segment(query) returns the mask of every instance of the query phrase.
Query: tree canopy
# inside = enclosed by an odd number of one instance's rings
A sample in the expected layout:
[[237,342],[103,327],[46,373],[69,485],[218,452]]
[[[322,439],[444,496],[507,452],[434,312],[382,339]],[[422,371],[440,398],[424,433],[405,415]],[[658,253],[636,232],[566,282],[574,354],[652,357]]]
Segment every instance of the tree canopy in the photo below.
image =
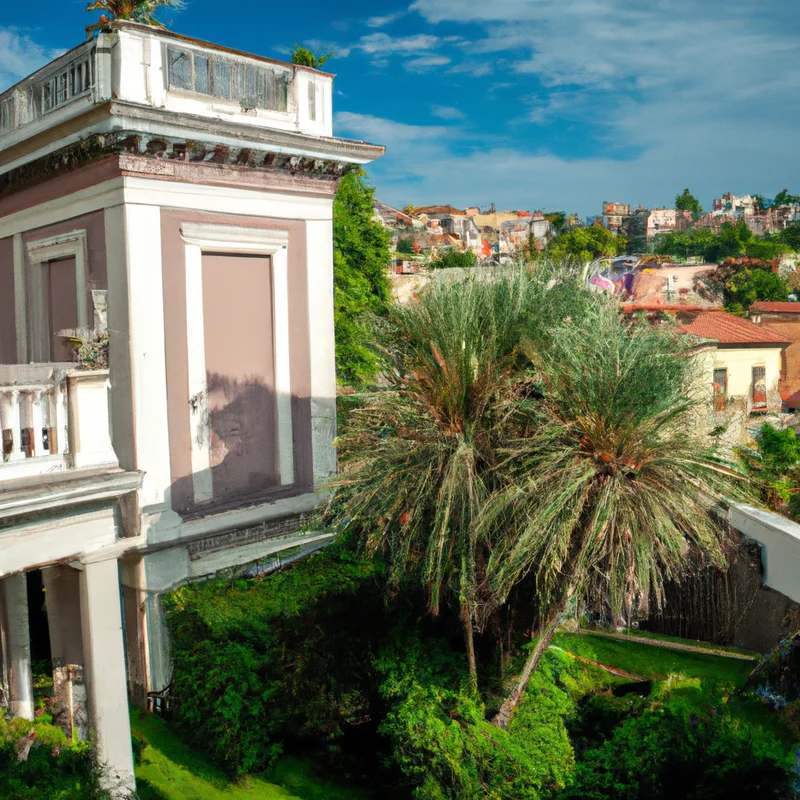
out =
[[162,23],[155,18],[156,12],[161,8],[170,7],[176,9],[183,7],[185,0],[94,0],[86,6],[86,12],[99,11],[104,12],[97,24],[87,27],[87,32],[91,32],[99,28],[110,19],[123,20],[128,20],[157,27],[163,27]]
[[695,219],[702,215],[703,209],[696,197],[686,188],[682,193],[676,196],[675,201],[675,209],[679,211],[688,211],[692,213]]
[[583,228],[577,228],[560,234],[548,245],[547,252],[550,257],[556,260],[573,257],[583,261],[590,261],[599,257],[612,256],[625,252],[627,241],[624,236],[614,234],[603,226],[593,225]]
[[434,260],[430,261],[430,269],[469,268],[475,265],[477,258],[475,254],[471,251],[461,251],[453,247],[449,247],[443,249]]
[[337,372],[338,379],[345,384],[358,386],[374,377],[377,367],[377,359],[371,343],[371,317],[385,313],[389,303],[389,286],[386,272],[390,260],[389,245],[390,234],[373,218],[374,189],[364,183],[364,170],[355,170],[346,174],[341,180],[334,204],[333,236],[334,250],[334,300]]
[[313,68],[318,69],[336,54],[333,51],[323,55],[316,55],[313,51],[296,43],[291,53],[292,59],[292,63]]
[[800,203],[800,196],[796,196],[789,193],[787,189],[782,189],[776,196],[774,200],[774,206],[780,206]]

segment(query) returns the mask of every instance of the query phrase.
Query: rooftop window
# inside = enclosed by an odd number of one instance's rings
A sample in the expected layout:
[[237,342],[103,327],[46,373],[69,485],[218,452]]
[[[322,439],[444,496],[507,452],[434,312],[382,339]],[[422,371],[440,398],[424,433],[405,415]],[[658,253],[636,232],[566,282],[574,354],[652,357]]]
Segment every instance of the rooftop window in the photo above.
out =
[[90,91],[92,87],[92,78],[93,54],[90,52],[73,61],[61,70],[51,75],[40,84],[41,94],[42,112],[46,113]]
[[284,112],[288,110],[288,72],[210,53],[170,46],[166,47],[168,71],[168,88],[181,89],[223,99],[240,101],[243,106]]

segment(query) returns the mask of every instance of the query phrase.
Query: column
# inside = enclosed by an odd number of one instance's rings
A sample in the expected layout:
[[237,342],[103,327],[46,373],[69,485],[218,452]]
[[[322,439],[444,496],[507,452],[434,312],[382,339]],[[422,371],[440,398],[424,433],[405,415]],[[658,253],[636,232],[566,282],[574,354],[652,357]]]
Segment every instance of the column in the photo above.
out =
[[101,770],[101,785],[115,797],[124,797],[135,787],[126,682],[125,656],[123,640],[120,587],[117,560],[85,563],[81,573],[80,590],[84,661],[88,692],[89,715],[97,760]]
[[83,679],[83,650],[81,626],[80,591],[80,571],[66,565],[56,565],[42,569],[53,671],[53,722],[63,728],[68,738],[83,740],[89,739],[88,720],[86,716],[86,688]]
[[34,716],[29,623],[27,591],[27,581],[24,573],[7,576],[4,580],[7,661],[7,671],[9,687],[9,710],[13,716],[33,720]]

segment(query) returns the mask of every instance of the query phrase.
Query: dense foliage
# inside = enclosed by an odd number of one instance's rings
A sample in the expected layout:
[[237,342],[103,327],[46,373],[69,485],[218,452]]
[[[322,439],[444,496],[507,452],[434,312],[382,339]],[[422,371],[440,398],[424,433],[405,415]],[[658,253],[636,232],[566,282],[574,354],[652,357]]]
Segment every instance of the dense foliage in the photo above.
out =
[[451,247],[442,249],[436,258],[430,262],[429,267],[435,269],[469,268],[475,265],[477,259],[475,254],[471,251],[461,251]]
[[410,255],[414,253],[413,240],[409,237],[401,237],[398,241],[396,248],[396,252],[402,254],[408,254]]
[[[240,581],[216,581],[180,588],[168,598],[167,609],[174,668],[174,694],[180,699],[176,721],[188,741],[207,751],[219,764],[237,774],[272,766],[287,737],[302,738],[311,732],[317,740],[336,740],[350,715],[363,715],[355,689],[367,664],[364,660],[364,638],[375,632],[368,623],[371,608],[379,612],[382,604],[369,597],[376,565],[350,557],[346,550],[336,549],[272,576],[268,582]],[[356,603],[366,603],[359,637],[341,636],[339,627]],[[346,675],[347,684],[336,682]]]
[[[0,714],[0,796],[5,800],[102,800],[108,796],[99,788],[90,749],[88,743],[69,744],[62,729],[53,725],[50,713],[40,713],[34,723],[18,718],[7,720]],[[26,760],[20,761],[18,757],[20,741],[32,734],[36,736]]]
[[372,379],[377,371],[377,358],[371,345],[372,316],[386,313],[389,301],[389,285],[386,273],[389,262],[389,235],[373,217],[373,204],[374,190],[365,184],[363,170],[355,170],[346,174],[341,180],[334,204],[333,238],[334,246],[334,297],[337,377],[344,384],[358,386]]
[[698,290],[707,296],[721,298],[726,308],[731,312],[738,313],[749,308],[755,301],[787,301],[791,289],[788,280],[775,271],[772,262],[753,258],[728,258],[720,264],[716,270],[701,277],[698,283]]
[[656,254],[684,257],[702,257],[706,263],[718,263],[729,258],[775,259],[796,249],[782,233],[771,236],[758,237],[749,229],[744,220],[740,220],[736,223],[724,222],[718,234],[708,228],[693,228],[685,231],[660,234],[655,239],[653,249]]
[[675,209],[679,211],[690,211],[696,220],[703,213],[703,209],[696,197],[686,188],[682,193],[676,196],[675,201]]
[[86,12],[99,11],[104,12],[98,23],[87,28],[87,32],[97,30],[110,19],[117,20],[128,20],[147,25],[158,27],[163,27],[162,23],[156,19],[155,15],[160,9],[169,7],[180,8],[184,5],[183,0],[93,0],[86,6]]
[[292,59],[292,63],[313,68],[318,69],[334,56],[334,51],[323,55],[316,55],[313,51],[296,43],[291,53]]
[[800,443],[793,428],[779,429],[765,422],[760,429],[756,438],[755,447],[740,448],[739,453],[760,491],[762,501],[770,508],[783,514],[796,518],[800,513]]
[[391,310],[381,336],[386,388],[364,398],[363,406],[353,411],[339,439],[343,471],[327,520],[344,525],[370,554],[386,556],[392,586],[411,579],[427,592],[430,613],[439,614],[444,602],[460,614],[471,673],[477,681],[478,666],[473,642],[528,576],[535,584],[527,590],[545,633],[498,720],[505,725],[557,622],[571,604],[630,620],[663,603],[663,582],[686,572],[696,556],[721,566],[725,563],[725,534],[708,513],[715,503],[736,491],[706,445],[696,434],[696,402],[687,390],[694,375],[687,342],[668,327],[630,326],[614,305],[583,290],[570,276],[522,270],[485,280],[468,279],[430,287],[415,303]]
[[563,232],[550,242],[547,248],[547,255],[554,260],[562,259],[575,258],[582,262],[586,262],[597,258],[617,255],[626,252],[627,242],[624,236],[616,235],[609,230],[599,225],[593,225],[587,227],[577,228]]
[[578,763],[571,786],[558,795],[559,800],[671,800],[678,797],[687,800],[728,800],[752,798],[793,798],[794,793],[791,787],[791,763],[784,744],[756,727],[745,727],[729,712],[724,696],[695,692],[663,698],[651,703],[599,696],[590,699],[573,730],[575,736],[589,735],[594,744]]

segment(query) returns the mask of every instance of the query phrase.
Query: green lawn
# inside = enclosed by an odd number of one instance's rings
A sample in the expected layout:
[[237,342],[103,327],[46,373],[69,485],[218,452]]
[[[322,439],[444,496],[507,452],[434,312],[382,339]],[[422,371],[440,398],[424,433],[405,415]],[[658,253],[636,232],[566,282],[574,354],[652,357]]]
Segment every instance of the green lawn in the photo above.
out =
[[140,800],[365,800],[367,795],[356,790],[346,789],[327,782],[315,776],[307,763],[291,758],[282,759],[267,779],[261,776],[250,776],[238,783],[231,782],[221,769],[209,763],[207,759],[181,742],[161,718],[134,710],[131,718],[132,734],[143,743],[140,760],[135,770]]
[[554,638],[554,644],[566,651],[650,679],[661,680],[672,674],[680,674],[705,680],[713,680],[722,685],[737,687],[743,684],[754,667],[754,662],[662,648],[636,642],[633,638],[623,641],[610,639],[590,634],[557,633]]

